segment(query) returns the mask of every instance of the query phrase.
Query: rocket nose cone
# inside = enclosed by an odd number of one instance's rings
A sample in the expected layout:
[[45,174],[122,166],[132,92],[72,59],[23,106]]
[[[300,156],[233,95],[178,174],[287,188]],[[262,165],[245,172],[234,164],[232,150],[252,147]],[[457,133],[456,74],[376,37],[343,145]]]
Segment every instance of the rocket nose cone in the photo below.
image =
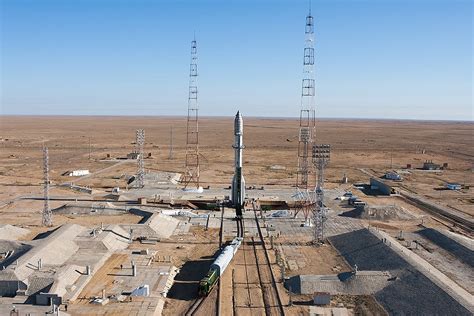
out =
[[234,130],[235,134],[242,134],[243,130],[243,121],[242,117],[240,113],[240,111],[238,111],[235,117],[234,122]]

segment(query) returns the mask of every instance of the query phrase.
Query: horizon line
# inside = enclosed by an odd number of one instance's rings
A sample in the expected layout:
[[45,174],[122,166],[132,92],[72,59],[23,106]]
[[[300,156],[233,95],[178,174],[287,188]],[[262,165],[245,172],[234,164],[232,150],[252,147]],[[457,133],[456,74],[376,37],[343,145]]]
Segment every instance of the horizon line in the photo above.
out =
[[[138,118],[151,117],[178,118],[186,118],[186,115],[129,115],[107,114],[0,114],[0,117],[134,117]],[[434,119],[388,118],[351,117],[329,117],[326,116],[322,117],[317,117],[316,120],[337,120],[352,121],[350,120],[359,121],[365,120],[372,121],[408,121],[431,122],[447,122],[474,123],[473,119],[469,120],[453,119]],[[244,118],[269,119],[277,120],[286,119],[297,120],[300,118],[296,116],[244,116]],[[203,115],[199,118],[233,118],[235,115]]]

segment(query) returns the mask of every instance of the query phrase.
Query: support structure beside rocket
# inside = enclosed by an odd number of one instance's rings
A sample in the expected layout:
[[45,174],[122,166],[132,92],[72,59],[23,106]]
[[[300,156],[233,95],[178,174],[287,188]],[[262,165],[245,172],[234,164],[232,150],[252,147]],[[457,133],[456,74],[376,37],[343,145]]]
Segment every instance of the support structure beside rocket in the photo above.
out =
[[236,210],[236,216],[241,218],[243,209],[245,196],[245,181],[242,172],[242,156],[244,147],[243,142],[243,120],[239,110],[235,116],[234,123],[234,143],[233,147],[235,152],[235,161],[234,159],[235,172],[233,177],[231,189],[232,193],[231,198],[232,205]]

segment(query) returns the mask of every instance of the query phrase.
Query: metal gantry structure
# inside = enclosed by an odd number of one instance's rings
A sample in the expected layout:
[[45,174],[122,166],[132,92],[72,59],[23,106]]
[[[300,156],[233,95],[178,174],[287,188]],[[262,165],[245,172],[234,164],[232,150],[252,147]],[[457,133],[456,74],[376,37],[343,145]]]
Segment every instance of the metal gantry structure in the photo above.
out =
[[314,44],[314,20],[310,10],[306,17],[305,30],[305,42],[303,64],[303,73],[301,99],[298,142],[298,161],[296,185],[296,208],[295,217],[299,211],[302,211],[306,220],[308,220],[311,208],[310,206],[313,193],[311,187],[314,182],[310,178],[313,173],[311,161],[311,150],[315,135],[315,82],[314,65],[315,61]]
[[195,187],[197,190],[200,186],[199,143],[199,130],[198,117],[199,119],[198,110],[198,96],[197,79],[198,75],[197,64],[197,42],[195,38],[191,41],[191,58],[190,62],[189,85],[188,103],[187,122],[186,150],[185,165],[185,170],[182,181],[186,189],[189,186]]
[[142,129],[138,129],[136,132],[136,151],[138,155],[137,156],[137,168],[136,187],[139,188],[143,188],[144,186],[144,178],[145,174],[144,163],[144,153],[145,135],[145,131]]
[[314,227],[315,225],[314,236],[314,241],[317,243],[322,243],[324,239],[324,226],[326,219],[326,209],[324,205],[324,171],[330,160],[330,145],[326,144],[322,144],[318,145],[313,145],[312,153],[313,163],[317,170],[317,181],[315,193],[315,201],[313,211]]
[[44,205],[42,213],[42,226],[53,226],[52,217],[52,212],[49,203],[49,189],[50,185],[49,172],[49,157],[48,148],[43,144],[43,177],[44,182],[43,186],[44,192]]

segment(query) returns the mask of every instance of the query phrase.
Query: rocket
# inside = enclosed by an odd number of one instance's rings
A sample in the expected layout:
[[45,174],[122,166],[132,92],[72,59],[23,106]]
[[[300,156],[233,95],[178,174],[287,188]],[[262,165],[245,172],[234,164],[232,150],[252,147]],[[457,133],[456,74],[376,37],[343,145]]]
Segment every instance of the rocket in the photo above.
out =
[[245,181],[242,172],[242,156],[244,147],[243,142],[243,120],[239,110],[235,116],[234,123],[234,144],[233,146],[235,154],[234,167],[235,165],[235,172],[233,177],[231,189],[232,189],[231,202],[232,206],[236,208],[236,216],[241,218],[245,196]]

